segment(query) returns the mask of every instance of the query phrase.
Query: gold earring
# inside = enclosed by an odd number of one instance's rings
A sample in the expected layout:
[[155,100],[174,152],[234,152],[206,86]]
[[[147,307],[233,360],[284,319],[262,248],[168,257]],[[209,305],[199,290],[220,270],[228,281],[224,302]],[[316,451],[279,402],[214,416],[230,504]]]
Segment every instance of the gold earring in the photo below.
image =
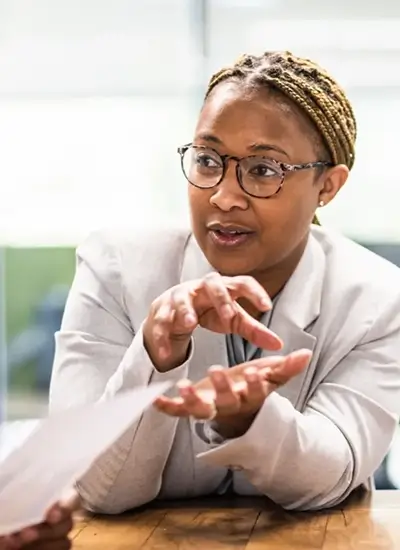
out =
[[323,207],[325,203],[324,202],[322,199],[320,202],[319,200],[319,207]]

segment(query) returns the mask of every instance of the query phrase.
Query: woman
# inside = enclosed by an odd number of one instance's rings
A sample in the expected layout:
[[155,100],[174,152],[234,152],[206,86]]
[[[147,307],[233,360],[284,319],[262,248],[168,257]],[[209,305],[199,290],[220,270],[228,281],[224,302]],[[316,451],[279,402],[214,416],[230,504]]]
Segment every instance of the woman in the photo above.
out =
[[51,391],[52,411],[113,397],[117,392],[159,381],[178,383],[180,395],[160,398],[91,469],[77,485],[88,509],[115,514],[159,498],[180,498],[223,493],[266,495],[287,509],[308,510],[334,506],[358,486],[371,486],[371,478],[389,448],[400,408],[400,276],[397,268],[354,243],[315,224],[315,210],[330,203],[343,186],[354,163],[356,124],[350,103],[337,83],[316,64],[286,52],[243,57],[211,78],[192,143],[179,149],[183,171],[188,181],[192,230],[159,230],[125,233],[97,232],[78,249],[78,265],[57,344]]

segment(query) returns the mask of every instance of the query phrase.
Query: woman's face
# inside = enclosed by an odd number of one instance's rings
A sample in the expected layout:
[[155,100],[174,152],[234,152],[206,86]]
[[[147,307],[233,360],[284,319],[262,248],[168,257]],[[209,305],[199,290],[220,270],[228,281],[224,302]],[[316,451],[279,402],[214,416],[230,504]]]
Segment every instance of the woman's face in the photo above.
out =
[[[347,168],[342,166],[324,170],[322,174],[313,169],[286,173],[284,183],[279,193],[267,199],[255,198],[246,194],[238,184],[235,160],[229,160],[224,178],[218,186],[208,189],[199,189],[189,184],[189,197],[193,233],[208,260],[215,270],[226,275],[251,274],[263,283],[274,272],[291,270],[297,263],[304,249],[311,221],[318,203],[322,200],[326,203],[332,199],[347,177]],[[194,145],[211,147],[221,155],[230,155],[240,158],[253,155],[260,155],[279,162],[297,164],[323,160],[317,157],[315,140],[306,120],[301,120],[297,112],[285,103],[280,102],[276,94],[267,91],[247,90],[234,82],[225,82],[216,87],[206,101],[200,115],[193,140]],[[240,234],[231,233],[236,228]]]

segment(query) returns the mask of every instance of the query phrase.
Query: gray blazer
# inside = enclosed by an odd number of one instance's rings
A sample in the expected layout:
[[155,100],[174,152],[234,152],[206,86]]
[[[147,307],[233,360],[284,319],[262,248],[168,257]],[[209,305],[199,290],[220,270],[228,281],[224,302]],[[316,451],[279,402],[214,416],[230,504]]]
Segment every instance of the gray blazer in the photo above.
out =
[[[215,493],[229,470],[233,470],[233,489],[239,495],[264,494],[287,509],[316,509],[338,504],[355,488],[363,484],[371,486],[370,479],[389,449],[400,409],[400,269],[348,240],[325,229],[313,226],[304,255],[282,293],[272,316],[271,329],[280,335],[285,343],[283,354],[299,348],[313,349],[313,357],[307,370],[267,399],[248,432],[239,438],[223,442],[213,439],[207,425],[201,425],[191,420],[168,417],[151,408],[95,464],[77,485],[89,510],[118,513],[158,498],[186,498]],[[196,381],[205,376],[209,366],[215,364],[228,365],[225,338],[200,328],[195,331],[192,355],[186,363],[169,373],[160,373],[155,370],[143,346],[141,327],[152,301],[166,289],[183,281],[201,277],[211,269],[189,230],[170,230],[138,233],[129,230],[93,233],[78,249],[76,274],[66,308],[61,330],[56,336],[56,353],[50,393],[51,412],[111,397],[127,389],[146,386],[151,382],[169,380],[175,382],[184,376]]]

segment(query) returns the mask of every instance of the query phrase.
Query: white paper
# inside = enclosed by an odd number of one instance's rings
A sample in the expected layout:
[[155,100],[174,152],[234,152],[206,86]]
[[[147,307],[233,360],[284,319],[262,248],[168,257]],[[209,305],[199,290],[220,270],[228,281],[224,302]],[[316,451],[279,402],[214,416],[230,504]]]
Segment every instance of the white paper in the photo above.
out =
[[66,489],[70,488],[89,468],[96,459],[127,430],[130,425],[141,416],[145,409],[160,395],[170,387],[171,383],[162,383],[124,393],[111,400],[62,412],[39,421],[28,422],[24,425],[19,422],[9,424],[0,436],[5,444],[4,460],[0,462],[0,536],[14,532],[24,527],[41,522],[50,506],[60,499]]
[[40,420],[32,419],[27,420],[22,420],[6,422],[0,425],[0,472],[1,470],[1,463],[15,450],[22,445],[25,440],[31,435],[34,430],[38,427]]

